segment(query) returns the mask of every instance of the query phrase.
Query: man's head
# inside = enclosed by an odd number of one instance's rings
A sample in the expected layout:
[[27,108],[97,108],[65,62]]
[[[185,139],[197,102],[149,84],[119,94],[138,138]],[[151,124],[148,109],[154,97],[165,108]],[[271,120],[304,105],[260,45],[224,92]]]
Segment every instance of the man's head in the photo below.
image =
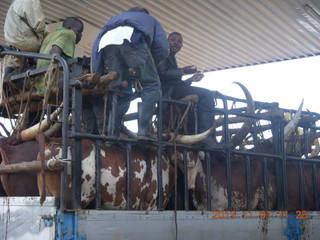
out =
[[73,17],[69,17],[65,19],[62,26],[67,29],[72,30],[76,35],[76,44],[81,41],[83,29],[84,27],[83,23],[79,18]]
[[170,33],[168,37],[168,41],[170,46],[170,51],[174,54],[175,54],[180,51],[183,45],[183,39],[181,34],[177,32],[173,32],[171,33]]

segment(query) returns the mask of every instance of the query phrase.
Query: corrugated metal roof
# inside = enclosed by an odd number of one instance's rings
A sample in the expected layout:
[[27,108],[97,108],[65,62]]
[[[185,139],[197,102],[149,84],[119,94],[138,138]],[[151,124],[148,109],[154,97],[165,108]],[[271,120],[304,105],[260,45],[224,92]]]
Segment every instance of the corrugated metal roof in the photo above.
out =
[[[84,20],[85,24],[84,36],[80,43],[83,47],[84,54],[88,56],[91,52],[92,43],[100,29],[110,17],[123,12],[134,6],[142,6],[149,10],[150,14],[160,21],[168,35],[173,30],[182,33],[184,40],[184,49],[177,55],[179,66],[194,64],[200,69],[215,70],[245,66],[305,57],[317,55],[320,53],[320,0],[216,0],[206,1],[202,0],[170,1],[149,1],[143,0],[123,1],[69,0],[41,0],[47,23],[57,23],[69,16],[77,16]],[[0,14],[0,44],[4,44],[3,28],[6,12],[12,0],[1,0],[0,5],[2,10]]]

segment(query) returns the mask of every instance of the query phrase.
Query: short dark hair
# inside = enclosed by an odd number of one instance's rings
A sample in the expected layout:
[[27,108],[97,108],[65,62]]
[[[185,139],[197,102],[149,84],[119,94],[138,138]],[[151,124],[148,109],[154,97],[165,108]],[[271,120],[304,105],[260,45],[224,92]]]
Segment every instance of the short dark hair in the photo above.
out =
[[177,32],[173,32],[169,34],[168,37],[168,38],[172,35],[178,35],[182,38],[183,38],[181,34],[182,33]]
[[127,12],[143,12],[149,14],[149,11],[147,9],[136,6],[137,7],[133,7],[127,10]]
[[62,27],[63,27],[67,28],[77,24],[81,25],[83,28],[83,23],[79,18],[75,17],[70,17],[66,18],[63,22]]

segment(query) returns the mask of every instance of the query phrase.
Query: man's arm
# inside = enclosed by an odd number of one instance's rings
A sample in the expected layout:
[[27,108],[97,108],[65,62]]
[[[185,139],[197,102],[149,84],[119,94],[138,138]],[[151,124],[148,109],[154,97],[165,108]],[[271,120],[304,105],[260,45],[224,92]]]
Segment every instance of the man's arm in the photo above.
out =
[[183,75],[183,70],[174,66],[168,66],[170,65],[166,59],[165,61],[158,65],[158,72],[160,79],[165,80],[171,81],[173,80],[177,80],[177,81],[181,80],[181,79]]
[[62,52],[62,49],[59,47],[54,45],[53,47],[52,45],[52,48],[50,52],[50,55],[55,55],[53,54],[61,56]]
[[166,34],[160,23],[155,19],[153,19],[154,21],[154,32],[153,41],[151,47],[151,53],[153,57],[156,66],[158,66],[160,64],[168,57],[169,53],[169,44],[167,40]]
[[30,27],[38,37],[40,39],[44,39],[45,36],[49,33],[49,29],[47,25],[45,23],[45,17],[42,9],[39,0],[33,0],[25,4],[23,15],[21,17],[25,19]]

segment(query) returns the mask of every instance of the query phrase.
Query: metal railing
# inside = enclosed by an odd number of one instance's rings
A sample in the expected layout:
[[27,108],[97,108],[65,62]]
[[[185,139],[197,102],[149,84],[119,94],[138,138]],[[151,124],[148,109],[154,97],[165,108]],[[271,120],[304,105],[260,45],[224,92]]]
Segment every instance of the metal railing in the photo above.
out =
[[[226,166],[226,178],[228,198],[228,210],[233,210],[232,201],[232,182],[231,169],[234,165],[232,158],[235,156],[242,156],[246,169],[246,185],[247,209],[251,211],[252,205],[252,188],[251,161],[261,161],[263,166],[262,172],[263,178],[264,194],[263,205],[265,209],[269,209],[268,196],[268,187],[270,183],[268,172],[269,165],[274,164],[274,169],[277,182],[277,199],[276,208],[283,210],[288,209],[287,176],[286,167],[288,162],[297,162],[299,167],[299,180],[300,206],[302,211],[305,207],[305,197],[306,191],[303,176],[303,164],[308,163],[312,166],[312,174],[313,190],[315,210],[319,210],[319,188],[318,183],[319,177],[317,173],[320,166],[318,160],[312,159],[308,159],[308,150],[305,148],[305,158],[287,156],[285,152],[285,143],[283,132],[285,121],[281,119],[275,119],[243,113],[243,109],[229,110],[227,105],[227,101],[234,101],[245,102],[245,100],[232,98],[216,92],[215,94],[223,103],[223,108],[216,109],[216,112],[224,116],[222,128],[224,137],[224,142],[218,144],[212,148],[169,143],[160,140],[155,142],[142,142],[157,147],[157,153],[158,202],[157,206],[158,210],[163,210],[162,173],[162,155],[166,148],[175,148],[183,153],[184,191],[184,207],[187,211],[190,208],[189,193],[187,181],[188,177],[187,154],[188,151],[205,151],[205,167],[207,173],[211,173],[215,165],[211,157],[218,153],[223,153],[225,156]],[[127,190],[126,191],[127,209],[131,210],[131,163],[132,145],[140,142],[134,139],[88,134],[82,133],[81,123],[82,105],[82,95],[81,88],[85,87],[72,79],[81,76],[82,72],[81,64],[76,58],[67,62],[62,57],[54,57],[63,71],[63,106],[62,129],[62,158],[67,159],[68,155],[68,139],[72,138],[72,192],[71,196],[73,209],[77,209],[81,208],[81,179],[82,139],[89,139],[94,141],[97,149],[95,158],[96,166],[96,193],[95,208],[101,208],[101,189],[100,185],[101,173],[101,156],[99,150],[103,141],[114,142],[121,142],[125,144],[126,148],[126,162],[127,166],[126,177]],[[253,126],[253,151],[232,149],[230,141],[229,124],[229,115],[234,115],[252,118],[254,121],[265,120],[270,122],[273,127],[273,152],[267,153],[259,153],[256,148],[258,143],[257,134],[259,130],[255,123]],[[61,187],[60,208],[63,210],[67,208],[66,203],[66,192],[67,166],[65,163],[61,176]],[[51,60],[52,56],[39,54],[10,51],[3,51],[1,55],[9,54],[19,56],[39,58]],[[206,183],[207,185],[207,193],[206,198],[207,206],[207,210],[212,210],[211,195],[211,176],[207,175]],[[158,104],[158,137],[161,138],[162,134],[162,100]],[[68,118],[70,110],[69,105],[70,94],[69,87],[72,87],[72,104],[71,108],[72,120],[72,125],[69,130]],[[36,76],[45,72],[46,68],[29,71],[29,77]],[[23,79],[25,74],[11,76],[11,80]],[[311,124],[308,128],[304,126],[304,132],[317,127]],[[308,146],[308,137],[304,135],[304,139],[305,146]],[[256,102],[256,105],[263,106],[267,103]],[[317,116],[318,117],[317,113],[311,113]]]

